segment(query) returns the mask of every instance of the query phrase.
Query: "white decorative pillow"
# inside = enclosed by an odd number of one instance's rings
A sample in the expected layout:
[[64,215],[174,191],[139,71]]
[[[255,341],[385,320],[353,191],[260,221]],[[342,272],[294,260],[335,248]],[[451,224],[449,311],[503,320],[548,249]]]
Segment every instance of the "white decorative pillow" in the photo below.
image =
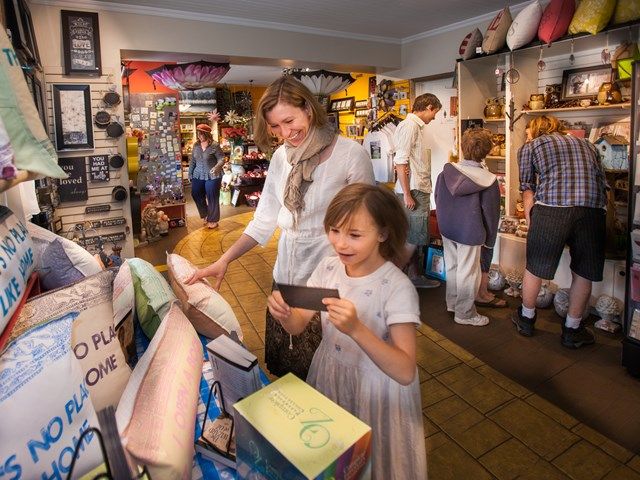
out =
[[238,321],[230,305],[216,290],[212,288],[206,280],[202,280],[192,285],[185,285],[186,280],[192,276],[196,269],[188,260],[176,254],[167,254],[167,261],[170,282],[173,289],[181,303],[183,311],[198,333],[212,339],[224,334],[235,332],[241,340],[244,338]]
[[459,53],[463,60],[467,60],[477,55],[476,48],[482,46],[483,39],[482,34],[478,28],[477,28],[465,36],[459,48]]
[[496,16],[489,25],[485,33],[482,46],[484,53],[491,54],[499,50],[504,47],[507,33],[512,22],[512,19],[509,7],[504,7]]
[[33,297],[25,303],[9,339],[9,344],[18,336],[41,325],[52,321],[69,312],[73,312],[77,315],[73,322],[72,349],[79,361],[85,374],[85,379],[92,402],[97,411],[109,406],[117,406],[121,395],[132,371],[126,362],[113,325],[112,284],[115,273],[111,270],[106,270],[71,285]]
[[[67,473],[73,450],[80,434],[90,426],[97,427],[98,423],[82,370],[71,348],[72,323],[77,319],[78,312],[66,313],[30,330],[15,338],[5,351],[0,354],[0,416],[2,424],[0,431],[0,478],[38,479],[43,478],[65,478]],[[85,437],[82,452],[74,469],[74,478],[78,478],[103,462],[96,434],[89,434]]]
[[175,301],[160,324],[147,349],[138,362],[117,409],[116,417],[120,434],[127,452],[141,465],[146,465],[153,479],[180,479],[191,478],[194,449],[194,433],[200,381],[203,363],[203,347],[195,331]]
[[517,49],[531,42],[536,38],[543,11],[541,6],[538,0],[535,0],[522,10],[516,17],[510,25],[506,38],[506,43],[511,50]]

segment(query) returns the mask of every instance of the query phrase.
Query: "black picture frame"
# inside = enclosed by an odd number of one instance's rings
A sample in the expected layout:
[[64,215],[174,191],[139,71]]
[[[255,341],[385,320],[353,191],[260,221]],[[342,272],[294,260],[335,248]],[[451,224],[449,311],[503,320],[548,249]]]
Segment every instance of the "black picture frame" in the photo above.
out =
[[89,84],[53,84],[52,89],[54,128],[57,151],[90,150],[94,149],[94,138],[91,105],[91,90]]
[[608,64],[572,69],[563,71],[563,75],[561,96],[561,100],[570,100],[596,97],[599,89],[603,82],[610,82],[612,78],[612,67]]
[[64,75],[81,75],[98,76],[102,75],[101,64],[101,57],[98,13],[61,10],[62,33],[63,39]]
[[353,110],[355,101],[355,97],[348,97],[344,98],[335,99],[331,100],[329,110],[331,112],[345,112]]
[[31,14],[28,6],[25,0],[4,0],[5,15],[7,27],[11,33],[11,37],[12,43],[17,52],[26,60],[27,64],[35,65],[41,68],[41,63]]

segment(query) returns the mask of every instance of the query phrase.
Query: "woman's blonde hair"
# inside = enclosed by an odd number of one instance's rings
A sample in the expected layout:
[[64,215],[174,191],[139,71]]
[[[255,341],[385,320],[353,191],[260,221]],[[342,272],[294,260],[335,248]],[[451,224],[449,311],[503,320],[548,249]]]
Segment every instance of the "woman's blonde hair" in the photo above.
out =
[[285,103],[298,108],[305,110],[310,114],[311,122],[311,127],[324,127],[327,123],[327,115],[325,110],[308,88],[294,77],[290,75],[284,75],[269,85],[260,99],[254,121],[254,141],[262,151],[267,151],[271,150],[271,144],[272,134],[265,116],[279,103]]
[[404,250],[409,225],[405,212],[396,195],[386,187],[360,183],[355,183],[346,186],[335,195],[327,209],[324,220],[324,227],[327,234],[332,227],[341,227],[345,225],[349,225],[354,215],[363,207],[367,210],[382,234],[386,237],[384,241],[380,242],[379,249],[381,255],[384,259],[392,261],[401,255]]
[[563,122],[556,118],[550,115],[541,115],[530,120],[527,126],[532,140],[542,135],[556,133],[565,134],[566,132]]

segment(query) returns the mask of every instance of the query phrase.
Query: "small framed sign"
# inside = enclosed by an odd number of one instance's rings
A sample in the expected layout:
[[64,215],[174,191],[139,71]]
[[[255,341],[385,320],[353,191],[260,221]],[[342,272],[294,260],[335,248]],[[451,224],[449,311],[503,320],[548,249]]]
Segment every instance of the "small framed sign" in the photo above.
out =
[[65,75],[80,74],[98,76],[102,75],[101,66],[100,39],[98,17],[98,13],[65,10],[61,10],[62,32],[63,39],[64,71]]
[[89,177],[91,182],[107,182],[110,180],[109,165],[109,155],[95,155],[93,156],[89,156]]
[[94,205],[88,206],[84,209],[86,214],[95,213],[106,212],[110,211],[111,207],[111,205],[107,204],[103,205]]
[[58,191],[60,202],[71,202],[86,201],[88,197],[85,157],[70,157],[68,158],[59,158],[58,163],[64,172],[68,174],[68,178],[58,180]]
[[329,111],[332,112],[343,112],[352,111],[354,107],[355,97],[347,97],[343,98],[331,100]]

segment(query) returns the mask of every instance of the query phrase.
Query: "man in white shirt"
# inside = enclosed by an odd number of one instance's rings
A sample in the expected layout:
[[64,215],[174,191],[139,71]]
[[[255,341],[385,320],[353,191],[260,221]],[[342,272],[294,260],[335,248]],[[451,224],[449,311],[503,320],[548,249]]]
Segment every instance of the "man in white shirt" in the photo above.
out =
[[406,249],[402,264],[407,266],[407,274],[417,288],[433,288],[440,285],[439,281],[426,278],[421,274],[422,268],[422,247],[429,244],[428,224],[430,209],[430,195],[432,190],[430,150],[423,142],[423,132],[424,126],[433,120],[441,108],[441,103],[435,95],[426,93],[417,97],[414,102],[412,111],[398,126],[394,135],[394,145],[396,153],[394,159],[397,177],[395,191],[401,201],[405,206],[409,222],[409,231]]

